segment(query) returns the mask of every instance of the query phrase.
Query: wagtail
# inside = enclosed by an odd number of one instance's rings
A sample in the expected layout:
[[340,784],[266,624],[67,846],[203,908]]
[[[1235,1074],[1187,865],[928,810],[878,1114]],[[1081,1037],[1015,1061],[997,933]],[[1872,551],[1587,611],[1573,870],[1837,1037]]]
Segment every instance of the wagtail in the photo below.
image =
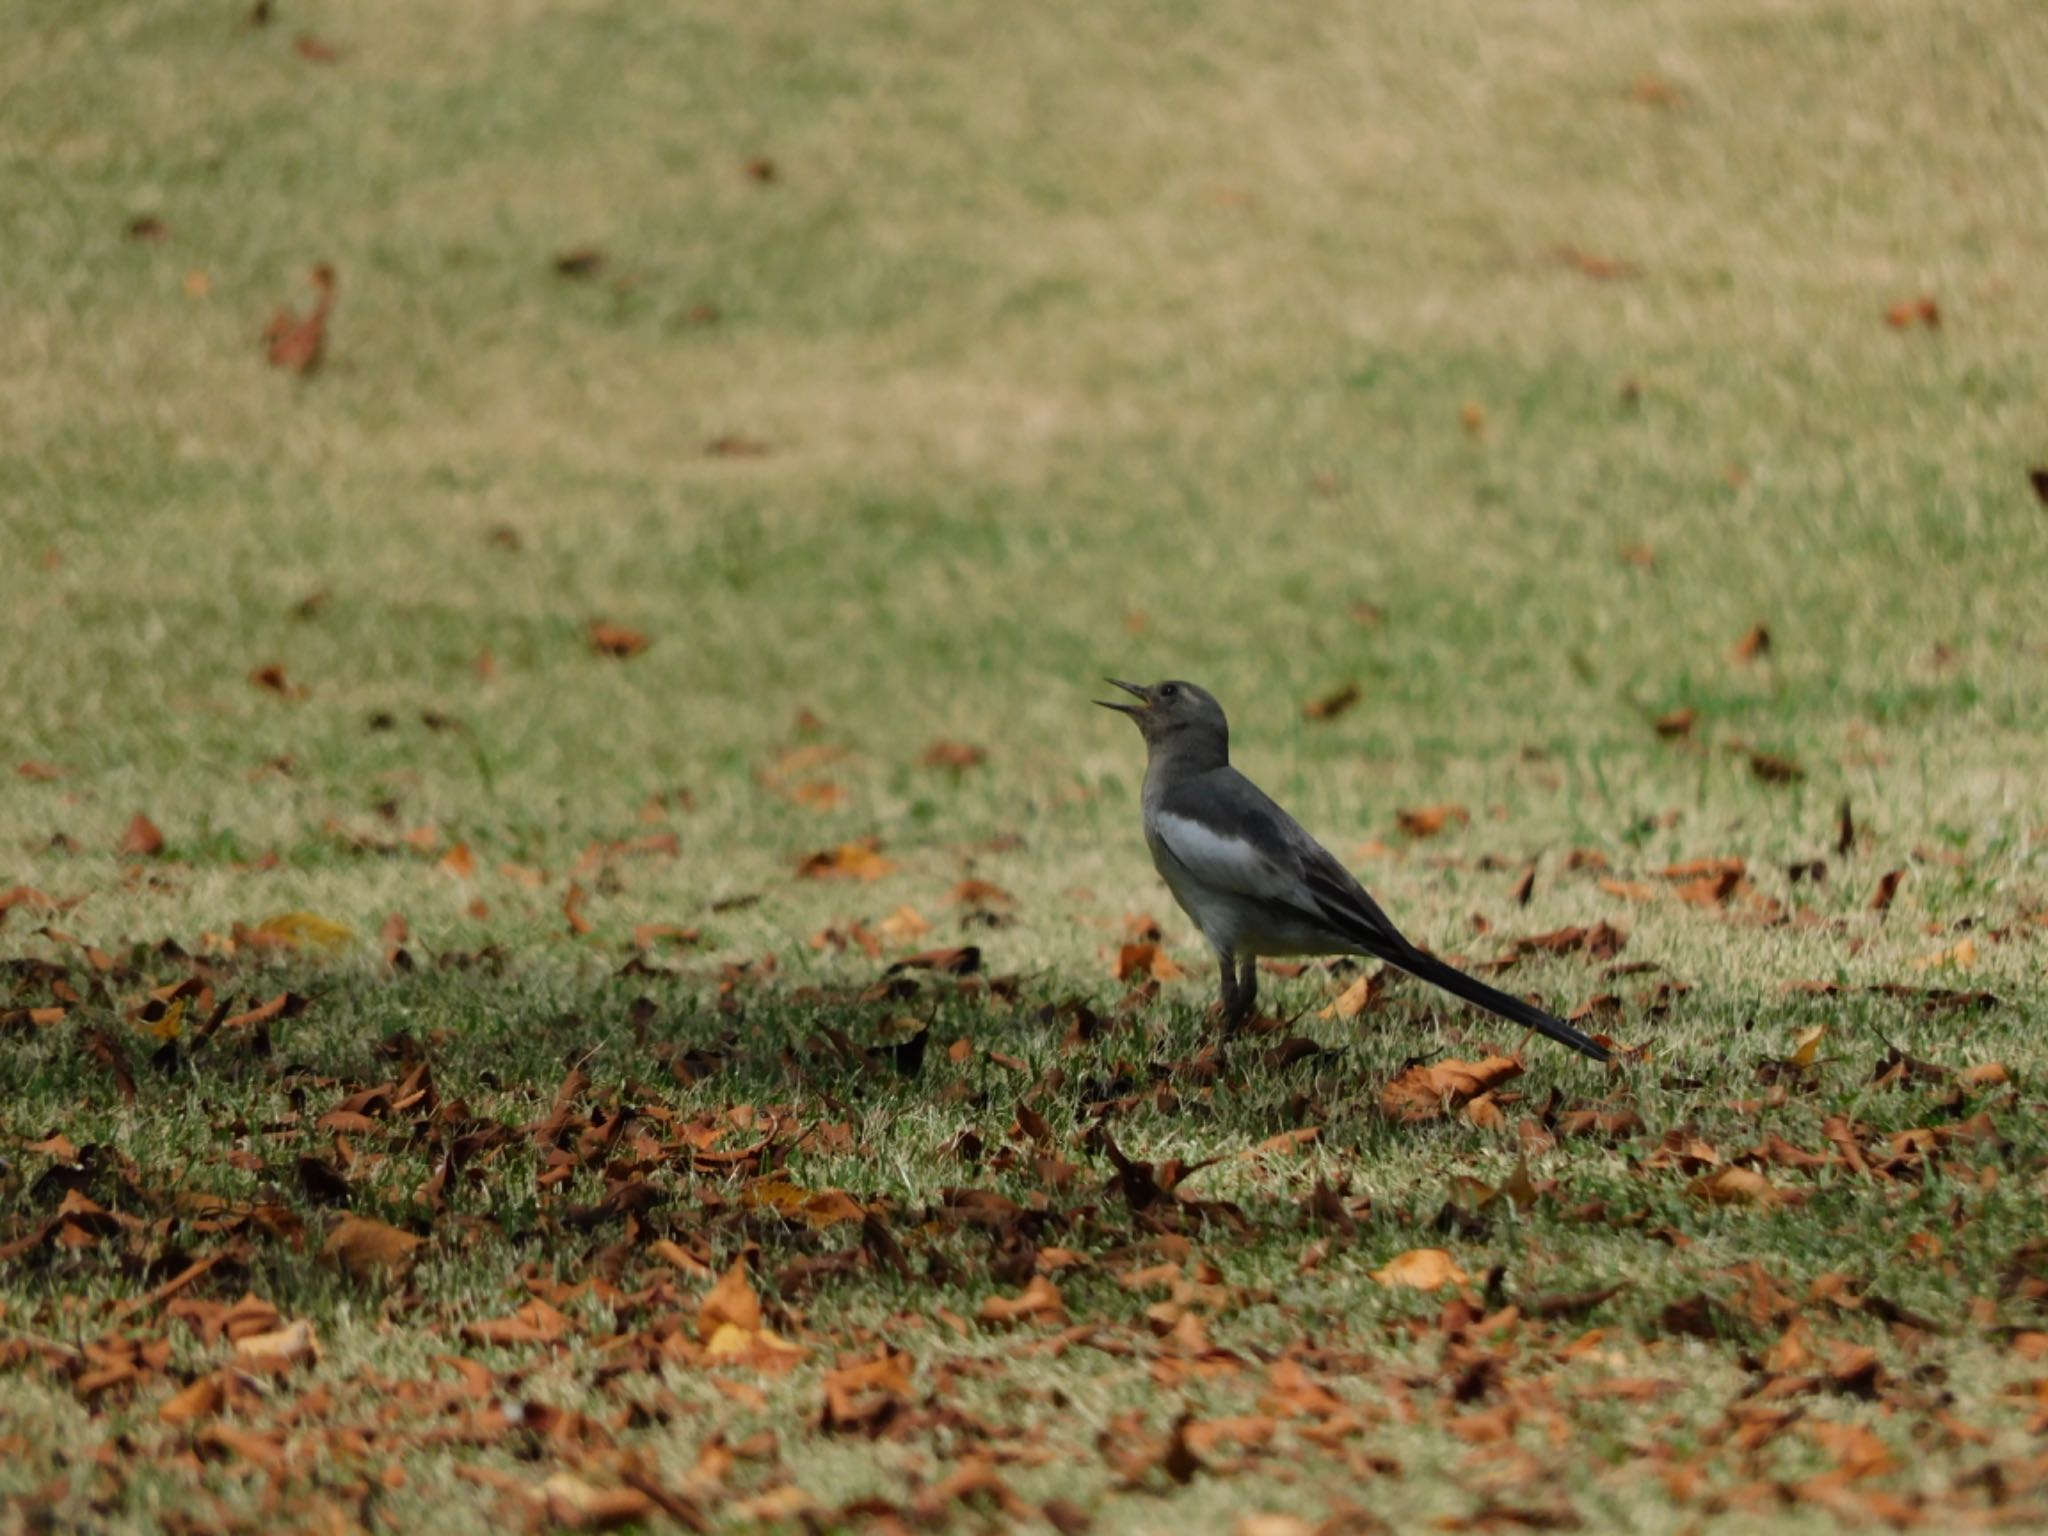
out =
[[1193,683],[1170,681],[1147,686],[1105,679],[1135,697],[1136,703],[1097,701],[1132,718],[1146,742],[1148,758],[1142,796],[1144,831],[1155,865],[1180,905],[1218,954],[1225,1021],[1238,1024],[1251,1016],[1256,1003],[1256,957],[1349,954],[1375,957],[1475,1005],[1604,1062],[1609,1050],[1556,1017],[1457,970],[1410,944],[1353,876],[1282,808],[1230,764],[1228,722],[1215,698]]

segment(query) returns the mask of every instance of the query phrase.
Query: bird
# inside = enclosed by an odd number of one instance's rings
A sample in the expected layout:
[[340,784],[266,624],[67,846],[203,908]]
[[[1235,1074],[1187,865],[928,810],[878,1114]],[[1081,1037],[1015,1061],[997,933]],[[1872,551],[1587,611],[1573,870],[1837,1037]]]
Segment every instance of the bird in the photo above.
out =
[[1345,866],[1230,761],[1228,719],[1214,696],[1196,684],[1175,680],[1146,685],[1104,678],[1138,702],[1094,701],[1133,719],[1148,749],[1142,799],[1144,833],[1156,869],[1219,958],[1222,1013],[1227,1026],[1241,1024],[1253,1015],[1257,993],[1257,957],[1342,954],[1374,957],[1501,1017],[1535,1031],[1600,1062],[1611,1056],[1603,1045],[1537,1007],[1471,977],[1410,943]]

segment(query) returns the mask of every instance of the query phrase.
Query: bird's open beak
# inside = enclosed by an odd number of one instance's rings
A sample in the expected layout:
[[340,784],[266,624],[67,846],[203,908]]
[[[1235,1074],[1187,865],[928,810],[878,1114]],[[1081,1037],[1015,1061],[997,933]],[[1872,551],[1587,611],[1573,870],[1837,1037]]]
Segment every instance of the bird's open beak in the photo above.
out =
[[1146,689],[1138,685],[1118,679],[1105,677],[1104,681],[1135,696],[1140,702],[1136,705],[1110,701],[1095,701],[1102,707],[1135,716],[1151,706],[1151,701]]

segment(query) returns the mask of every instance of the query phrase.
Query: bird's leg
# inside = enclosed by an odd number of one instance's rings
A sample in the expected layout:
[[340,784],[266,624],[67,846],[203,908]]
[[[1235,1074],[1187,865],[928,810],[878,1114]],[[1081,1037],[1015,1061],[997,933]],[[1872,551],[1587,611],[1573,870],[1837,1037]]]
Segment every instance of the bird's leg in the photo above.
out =
[[1241,1012],[1236,1022],[1243,1023],[1256,1017],[1258,982],[1255,957],[1245,955],[1242,959],[1237,988],[1238,1004]]
[[1239,1022],[1241,1005],[1235,956],[1228,951],[1218,950],[1221,1020],[1226,1029]]

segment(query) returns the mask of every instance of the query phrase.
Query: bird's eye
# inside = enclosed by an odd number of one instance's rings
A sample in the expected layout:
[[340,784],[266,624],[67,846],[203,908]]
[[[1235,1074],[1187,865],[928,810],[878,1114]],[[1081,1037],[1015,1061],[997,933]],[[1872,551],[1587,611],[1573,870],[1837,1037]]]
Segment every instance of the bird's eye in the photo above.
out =
[[1160,695],[1163,698],[1172,698],[1176,696],[1178,692],[1177,686],[1170,683],[1161,688]]

